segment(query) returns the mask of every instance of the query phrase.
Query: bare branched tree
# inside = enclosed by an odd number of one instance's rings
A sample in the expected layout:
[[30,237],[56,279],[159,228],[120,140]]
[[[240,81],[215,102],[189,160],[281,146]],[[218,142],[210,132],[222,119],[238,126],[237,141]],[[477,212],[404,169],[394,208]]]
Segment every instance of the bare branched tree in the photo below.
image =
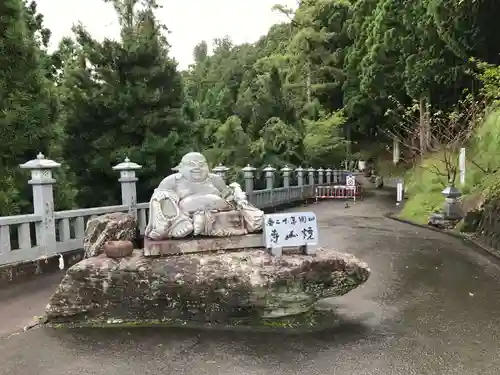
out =
[[[409,157],[407,160],[418,166],[446,179],[445,185],[455,185],[459,169],[459,157],[460,149],[468,144],[478,124],[482,122],[485,116],[485,103],[475,101],[472,96],[467,96],[464,100],[460,101],[453,110],[447,113],[440,111],[432,111],[427,108],[432,131],[430,135],[428,152],[441,152],[444,171],[440,165],[434,164],[430,166],[415,163],[419,158],[422,162],[424,156],[419,143],[420,132],[419,123],[420,110],[418,101],[408,108],[393,99],[395,108],[387,112],[386,115],[395,117],[401,122],[396,131],[384,130],[388,136],[397,141],[406,149]],[[493,172],[486,169],[469,159],[476,167],[486,173]]]

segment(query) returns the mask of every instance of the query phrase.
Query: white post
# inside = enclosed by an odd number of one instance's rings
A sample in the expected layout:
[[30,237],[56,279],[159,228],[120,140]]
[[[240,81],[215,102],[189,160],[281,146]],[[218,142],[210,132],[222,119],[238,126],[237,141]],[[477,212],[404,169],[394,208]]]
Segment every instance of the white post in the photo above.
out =
[[393,164],[395,165],[399,162],[400,158],[400,144],[398,139],[394,137],[393,142]]
[[142,166],[130,161],[128,157],[121,163],[111,168],[116,171],[120,171],[120,177],[118,181],[121,183],[122,204],[128,206],[128,212],[137,218],[137,202],[136,183],[138,180],[135,174],[135,171],[141,169]]
[[404,186],[402,181],[399,181],[397,184],[397,200],[396,205],[399,206],[403,200]]
[[36,240],[41,249],[41,253],[48,257],[56,254],[56,231],[54,215],[54,205],[53,186],[56,181],[52,176],[52,169],[58,168],[61,164],[47,158],[40,152],[35,159],[20,165],[20,168],[31,170],[31,179],[28,184],[32,185],[33,193],[33,204],[34,214],[42,218],[41,225],[36,227]]
[[460,149],[459,162],[460,179],[460,183],[463,187],[465,185],[466,167],[466,151],[465,147]]

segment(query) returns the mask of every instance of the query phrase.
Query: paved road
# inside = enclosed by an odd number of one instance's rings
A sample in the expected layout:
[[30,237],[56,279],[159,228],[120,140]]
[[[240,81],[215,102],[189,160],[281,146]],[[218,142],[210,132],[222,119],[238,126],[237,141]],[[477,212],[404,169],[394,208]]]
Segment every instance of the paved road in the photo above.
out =
[[[383,218],[381,214],[388,207],[381,201],[370,199],[345,210],[341,202],[325,202],[312,206],[320,221],[323,245],[353,253],[370,263],[373,273],[367,284],[345,296],[325,302],[337,312],[340,322],[335,328],[319,333],[289,336],[278,334],[267,334],[161,329],[48,330],[38,329],[4,336],[0,341],[0,375],[96,375],[161,374],[226,375],[334,374],[351,375],[498,374],[500,366],[500,268],[457,240],[425,229],[419,229]],[[35,298],[32,312],[43,308]]]

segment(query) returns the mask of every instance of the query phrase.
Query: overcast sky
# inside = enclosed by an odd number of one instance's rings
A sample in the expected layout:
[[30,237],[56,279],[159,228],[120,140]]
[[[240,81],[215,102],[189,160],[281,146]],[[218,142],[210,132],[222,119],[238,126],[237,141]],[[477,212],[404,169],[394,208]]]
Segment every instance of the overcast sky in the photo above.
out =
[[[286,20],[284,16],[271,10],[272,6],[277,3],[292,7],[296,5],[296,0],[159,0],[165,7],[158,12],[158,17],[167,25],[171,32],[168,40],[172,46],[171,55],[178,61],[181,68],[186,68],[192,61],[192,52],[195,45],[203,39],[210,43],[215,38],[229,35],[235,43],[253,42],[266,33],[271,25]],[[53,33],[51,45],[54,49],[62,37],[71,35],[71,26],[79,21],[83,23],[94,37],[100,40],[106,37],[111,38],[118,38],[118,23],[116,15],[111,5],[105,4],[103,0],[37,0],[38,8],[45,18],[45,24]]]

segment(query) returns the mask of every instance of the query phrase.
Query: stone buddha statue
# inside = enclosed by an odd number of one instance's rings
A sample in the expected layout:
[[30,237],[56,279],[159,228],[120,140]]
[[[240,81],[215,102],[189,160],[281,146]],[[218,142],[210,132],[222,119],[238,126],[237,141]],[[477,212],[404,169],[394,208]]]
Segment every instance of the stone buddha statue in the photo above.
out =
[[206,159],[201,153],[191,152],[184,156],[177,168],[179,172],[171,175],[163,179],[152,195],[149,206],[149,221],[145,233],[146,237],[155,240],[186,237],[191,235],[222,236],[242,235],[262,230],[264,213],[250,204],[247,199],[239,184],[233,183],[228,186],[220,176],[210,173]]

